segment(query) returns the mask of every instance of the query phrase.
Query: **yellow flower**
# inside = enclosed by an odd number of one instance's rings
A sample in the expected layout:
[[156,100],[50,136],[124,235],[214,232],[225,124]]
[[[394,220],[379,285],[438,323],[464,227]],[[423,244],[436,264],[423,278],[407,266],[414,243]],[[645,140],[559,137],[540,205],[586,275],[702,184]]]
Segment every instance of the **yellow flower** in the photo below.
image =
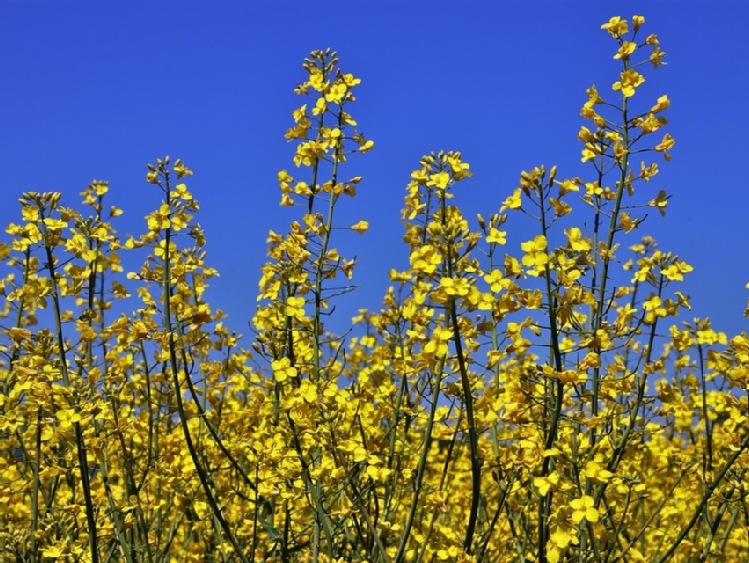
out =
[[599,94],[597,89],[595,85],[594,85],[585,90],[588,97],[588,101],[591,105],[595,105],[604,103],[604,101]]
[[600,150],[595,146],[590,143],[586,143],[585,147],[581,153],[582,155],[581,162],[586,162],[590,161],[595,160],[596,156],[600,153]]
[[503,212],[507,209],[521,209],[522,204],[521,195],[521,189],[517,187],[514,191],[512,195],[505,199],[500,209],[500,212]]
[[192,170],[188,169],[180,159],[177,159],[173,167],[174,170],[177,174],[178,178],[183,178],[188,175],[192,175],[193,174]]
[[[165,240],[161,240],[158,244],[154,249],[154,253],[158,258],[165,259],[167,252],[167,246]],[[175,254],[177,249],[175,243],[171,242],[170,241],[168,249],[170,255]]]
[[289,317],[295,318],[299,320],[303,319],[305,315],[304,310],[305,301],[303,297],[292,296],[287,298],[286,303],[285,315]]
[[600,483],[606,482],[614,476],[614,475],[601,464],[602,456],[597,455],[595,460],[588,461],[583,469],[580,473],[581,477],[584,477],[594,479]]
[[601,29],[607,31],[612,37],[617,38],[627,33],[629,29],[627,21],[619,16],[614,16],[607,22],[601,25]]
[[44,224],[51,230],[59,230],[63,228],[67,227],[67,223],[61,220],[48,217],[43,220]]
[[367,458],[367,453],[366,449],[360,446],[356,446],[353,451],[353,462],[358,463],[364,462]]
[[192,194],[188,190],[186,184],[181,183],[175,186],[175,190],[171,192],[170,196],[176,198],[182,199],[186,201],[189,201],[193,199]]
[[648,202],[648,206],[657,208],[662,217],[666,215],[666,209],[668,202],[669,196],[662,190],[660,190],[657,196],[653,199]]
[[297,368],[290,365],[290,360],[285,357],[280,359],[272,361],[272,368],[274,379],[278,382],[284,382],[290,377],[295,377],[299,374]]
[[556,530],[550,537],[550,541],[560,548],[565,549],[573,541],[574,537],[570,532],[570,531],[560,526]]
[[108,191],[109,187],[107,181],[94,180],[88,187],[95,192],[97,196],[101,196],[105,195]]
[[330,103],[340,104],[343,100],[346,94],[347,90],[347,86],[343,83],[336,83],[331,86],[329,91],[325,95],[325,100]]
[[620,81],[615,82],[611,88],[615,91],[621,91],[625,98],[631,97],[635,94],[636,88],[640,86],[645,80],[644,76],[643,76],[633,69],[627,69],[620,74]]
[[449,173],[442,171],[436,174],[432,175],[427,182],[427,186],[435,186],[439,190],[444,190],[448,186],[450,179]]
[[590,522],[597,522],[599,519],[599,513],[595,506],[595,502],[593,498],[587,495],[583,495],[581,498],[575,499],[570,502],[570,505],[573,510],[572,519],[577,525],[584,519]]
[[302,383],[299,391],[305,401],[310,404],[315,403],[317,400],[318,395],[316,386],[311,382],[305,379]]
[[533,484],[536,488],[541,496],[545,496],[548,492],[552,485],[556,485],[559,480],[559,475],[557,472],[553,472],[547,477],[534,477]]
[[526,266],[532,266],[536,269],[542,269],[548,262],[548,256],[546,252],[547,242],[545,235],[538,235],[532,240],[521,243],[521,248],[525,253],[521,263]]
[[361,79],[354,77],[354,75],[350,73],[346,73],[341,76],[341,78],[347,87],[352,88],[357,85],[361,83]]
[[651,113],[657,113],[664,110],[670,106],[670,101],[667,95],[664,95],[659,97],[656,104],[650,109]]
[[624,41],[620,46],[617,52],[614,56],[614,60],[615,59],[629,60],[630,56],[634,53],[637,48],[637,44],[633,42],[628,41]]
[[57,412],[56,416],[60,423],[61,428],[66,429],[71,427],[77,422],[81,422],[81,416],[72,409],[64,409]]
[[667,152],[672,149],[675,143],[674,139],[671,135],[667,133],[659,144],[654,147],[655,150],[663,153],[665,159],[670,161],[670,156]]
[[460,296],[468,295],[471,286],[467,279],[459,278],[455,279],[453,278],[440,278],[440,285],[444,290],[447,295]]
[[364,220],[361,220],[355,224],[351,226],[351,229],[357,232],[357,233],[362,234],[366,232],[369,226],[368,222]]
[[592,142],[596,141],[596,136],[586,127],[583,125],[578,133],[578,140],[585,142]]
[[64,550],[57,546],[53,546],[48,548],[45,548],[41,555],[45,558],[51,558],[55,559],[59,558],[63,556],[65,552]]
[[568,238],[568,242],[572,250],[580,252],[587,252],[591,250],[591,243],[587,238],[583,238],[581,231],[578,227],[573,227],[564,231]]
[[502,244],[502,245],[506,244],[506,231],[501,231],[494,227],[491,227],[489,233],[486,238],[487,243],[491,243]]

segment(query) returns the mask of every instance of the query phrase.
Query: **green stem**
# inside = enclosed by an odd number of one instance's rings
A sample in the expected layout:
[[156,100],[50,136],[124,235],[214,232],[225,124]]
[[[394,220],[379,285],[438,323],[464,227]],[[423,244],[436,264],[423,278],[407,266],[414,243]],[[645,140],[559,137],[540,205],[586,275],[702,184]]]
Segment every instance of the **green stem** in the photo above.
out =
[[[168,337],[169,359],[177,409],[186,444],[197,473],[208,503],[221,528],[233,547],[238,558],[244,563],[249,563],[222,512],[211,490],[210,479],[201,462],[190,432],[187,415],[185,411],[181,393],[181,385],[179,379],[180,372],[176,349],[175,332],[172,324],[171,297],[172,290],[171,273],[171,254],[170,250],[171,236],[171,226],[165,230],[165,241],[163,267],[163,288],[164,328]],[[167,174],[165,190],[171,218],[172,202],[168,175]],[[189,380],[190,374],[186,372],[185,366],[184,378]]]
[[[74,429],[81,481],[86,509],[86,516],[89,529],[89,547],[92,563],[99,563],[97,528],[96,519],[91,492],[86,449],[81,423],[77,420],[74,424]],[[45,236],[45,247],[47,262],[47,269],[50,277],[51,293],[55,326],[55,333],[60,361],[60,367],[63,383],[68,388],[72,387],[68,370],[67,355],[62,330],[60,299],[55,267],[55,259],[47,236]],[[45,228],[45,235],[49,235]]]
[[30,542],[31,562],[36,563],[37,559],[37,544],[36,533],[38,529],[40,480],[41,448],[41,436],[42,432],[41,427],[42,409],[40,405],[37,409],[37,429],[35,443],[35,456],[33,464],[33,482],[32,497]]
[[395,563],[402,563],[405,559],[405,552],[411,532],[416,514],[431,442],[435,416],[440,393],[441,383],[444,370],[445,357],[440,360],[437,371],[434,377],[432,388],[431,406],[424,434],[424,444],[421,453],[414,482],[414,488],[408,515],[404,527],[400,544],[394,559]]
[[472,480],[471,504],[468,524],[464,541],[463,547],[467,554],[471,554],[474,533],[478,516],[478,511],[481,495],[481,471],[482,461],[479,457],[478,440],[473,404],[473,399],[463,351],[454,298],[451,298],[449,304],[455,349],[461,376],[462,389],[464,397],[469,438]]

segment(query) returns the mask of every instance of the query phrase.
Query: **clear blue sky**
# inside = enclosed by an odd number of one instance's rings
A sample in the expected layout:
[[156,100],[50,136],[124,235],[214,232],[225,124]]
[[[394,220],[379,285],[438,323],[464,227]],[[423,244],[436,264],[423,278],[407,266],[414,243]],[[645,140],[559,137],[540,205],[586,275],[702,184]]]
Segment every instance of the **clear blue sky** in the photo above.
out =
[[[345,315],[359,306],[378,307],[390,267],[408,264],[399,217],[407,177],[424,152],[460,149],[476,175],[457,195],[468,216],[495,211],[516,185],[520,171],[541,163],[559,165],[559,176],[580,175],[579,110],[591,83],[607,92],[618,68],[611,57],[614,43],[599,26],[612,15],[645,15],[645,31],[659,33],[669,66],[646,74],[647,82],[634,99],[646,106],[666,92],[672,101],[669,130],[677,140],[671,163],[660,163],[661,173],[649,186],[673,194],[665,220],[651,212],[645,231],[696,267],[682,288],[692,296],[695,315],[711,316],[720,328],[734,333],[748,327],[742,316],[749,273],[747,184],[749,43],[745,37],[749,8],[745,2],[392,2],[221,3],[217,2],[86,2],[0,2],[0,223],[18,220],[17,198],[23,190],[62,191],[68,205],[77,204],[79,191],[95,178],[111,181],[111,202],[125,209],[119,232],[142,233],[143,215],[157,206],[159,193],[145,182],[145,164],[167,154],[181,158],[196,172],[189,185],[204,209],[199,218],[208,235],[208,262],[222,272],[207,294],[212,305],[231,313],[230,326],[243,333],[254,310],[259,268],[264,259],[267,230],[284,230],[294,213],[278,206],[277,171],[291,166],[292,147],[282,136],[301,100],[291,92],[304,75],[300,65],[310,50],[331,47],[339,52],[342,68],[362,78],[357,101],[351,109],[363,132],[376,143],[374,151],[349,163],[350,174],[365,176],[357,198],[342,211],[350,225],[365,218],[372,227],[366,237],[343,236],[341,247],[361,260],[354,280],[362,286]],[[519,255],[519,242],[531,237],[526,223],[511,222],[509,251]]]

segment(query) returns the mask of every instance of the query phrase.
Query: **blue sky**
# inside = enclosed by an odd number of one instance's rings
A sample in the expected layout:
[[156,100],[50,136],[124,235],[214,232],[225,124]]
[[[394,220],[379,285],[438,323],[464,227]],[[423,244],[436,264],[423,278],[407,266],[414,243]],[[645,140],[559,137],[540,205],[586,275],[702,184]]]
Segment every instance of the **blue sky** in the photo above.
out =
[[[110,180],[111,202],[126,209],[118,228],[122,234],[143,232],[143,216],[158,205],[159,191],[145,182],[146,163],[166,154],[181,158],[196,172],[189,185],[202,206],[200,221],[208,235],[208,262],[222,273],[206,295],[213,306],[231,313],[230,326],[243,333],[254,310],[257,282],[268,229],[284,230],[295,212],[278,207],[277,171],[292,167],[293,148],[282,136],[301,101],[292,90],[304,76],[300,63],[310,50],[331,47],[339,52],[342,69],[363,78],[352,112],[364,134],[375,141],[375,151],[349,162],[348,173],[365,176],[356,199],[341,208],[342,225],[368,219],[371,231],[363,237],[342,235],[337,246],[361,260],[354,281],[362,287],[341,311],[348,317],[359,307],[378,308],[390,267],[408,264],[399,217],[406,182],[422,154],[435,150],[461,150],[476,176],[462,185],[456,201],[470,218],[495,211],[516,186],[520,171],[541,163],[558,165],[560,177],[593,171],[580,165],[579,110],[591,83],[607,94],[617,72],[613,42],[599,26],[612,15],[645,15],[645,33],[658,33],[669,64],[658,71],[646,70],[647,81],[634,100],[647,108],[664,92],[672,99],[669,130],[677,140],[671,164],[660,161],[661,173],[647,189],[673,194],[665,220],[652,212],[643,230],[696,267],[681,290],[692,295],[694,315],[713,317],[718,327],[732,333],[747,329],[743,315],[749,278],[747,182],[743,168],[747,161],[749,46],[744,34],[749,8],[742,2],[485,2],[389,2],[221,3],[217,2],[45,3],[0,1],[0,47],[3,84],[0,93],[0,224],[19,219],[17,199],[24,190],[63,192],[66,204],[76,205],[79,193],[93,178]],[[535,235],[526,221],[514,220],[509,224],[509,251],[519,256],[519,243]]]

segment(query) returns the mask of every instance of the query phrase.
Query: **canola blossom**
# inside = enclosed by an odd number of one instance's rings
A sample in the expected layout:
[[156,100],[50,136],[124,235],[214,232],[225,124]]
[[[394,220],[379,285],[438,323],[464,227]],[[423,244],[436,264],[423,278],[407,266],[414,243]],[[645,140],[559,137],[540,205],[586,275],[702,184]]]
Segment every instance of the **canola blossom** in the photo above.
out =
[[[586,89],[578,135],[585,177],[563,177],[558,166],[539,165],[520,174],[517,188],[500,196],[482,216],[466,217],[459,206],[462,192],[479,179],[458,150],[425,154],[407,179],[402,212],[405,270],[392,269],[381,304],[361,308],[344,335],[325,329],[339,296],[355,291],[357,261],[336,249],[338,237],[366,235],[370,221],[336,213],[341,198],[354,198],[367,181],[355,172],[359,158],[376,158],[376,143],[365,136],[351,111],[363,80],[341,69],[336,51],[315,51],[303,62],[304,79],[295,90],[302,100],[284,137],[295,146],[291,164],[278,173],[279,204],[288,209],[289,226],[269,233],[254,313],[244,338],[204,298],[216,272],[206,261],[206,236],[199,224],[199,195],[190,192],[188,164],[166,157],[146,166],[144,193],[154,201],[140,235],[122,236],[115,229],[122,210],[107,204],[108,182],[95,180],[82,193],[80,210],[64,206],[62,194],[30,192],[21,195],[19,221],[8,226],[0,250],[0,559],[23,561],[276,561],[345,562],[665,561],[746,560],[749,556],[749,510],[747,506],[749,335],[725,335],[705,319],[689,319],[690,299],[677,288],[693,268],[640,230],[648,211],[666,216],[670,194],[654,185],[662,161],[668,162],[676,142],[667,129],[668,95],[645,101],[638,89],[666,58],[655,33],[644,37],[645,17],[613,17],[600,28],[613,40],[611,87]],[[521,220],[534,224],[533,235],[512,248],[507,236]],[[122,257],[141,257],[142,267],[126,273]]]

